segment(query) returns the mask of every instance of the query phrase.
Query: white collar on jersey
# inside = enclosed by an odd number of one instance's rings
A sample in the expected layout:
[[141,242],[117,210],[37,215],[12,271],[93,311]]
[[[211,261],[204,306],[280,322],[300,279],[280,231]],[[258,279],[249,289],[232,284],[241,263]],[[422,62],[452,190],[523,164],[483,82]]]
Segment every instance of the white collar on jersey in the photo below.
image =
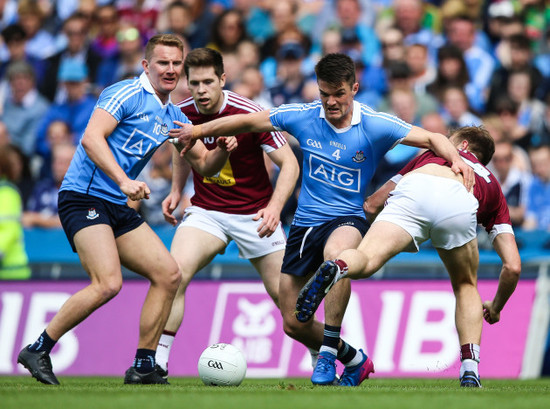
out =
[[165,106],[169,104],[171,104],[171,95],[168,96],[168,100],[166,104],[163,104],[162,102],[156,93],[150,81],[145,72],[144,72],[140,75],[139,79],[144,89],[155,97],[161,106]]
[[345,132],[351,128],[351,126],[359,124],[361,120],[361,106],[359,102],[354,100],[353,103],[353,108],[351,124],[349,127],[343,128],[337,128],[328,121],[325,116],[325,112],[323,107],[321,107],[319,117],[326,120],[327,124],[336,132],[340,133]]

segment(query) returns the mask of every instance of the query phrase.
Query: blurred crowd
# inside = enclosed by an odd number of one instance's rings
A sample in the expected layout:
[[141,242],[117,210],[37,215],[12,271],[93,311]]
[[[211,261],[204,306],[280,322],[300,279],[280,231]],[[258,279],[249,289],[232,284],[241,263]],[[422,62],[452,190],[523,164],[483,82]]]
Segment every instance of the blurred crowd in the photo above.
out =
[[[187,50],[205,46],[219,50],[224,58],[227,88],[254,100],[265,108],[287,103],[314,101],[319,96],[313,70],[320,57],[331,52],[347,53],[355,62],[360,89],[355,99],[378,110],[392,113],[408,122],[445,135],[455,127],[484,124],[496,141],[496,151],[490,166],[502,185],[515,227],[550,231],[550,1],[538,0],[231,0],[0,0],[0,161],[9,161],[10,165],[0,164],[0,179],[17,187],[21,195],[23,227],[58,227],[57,190],[100,92],[111,83],[141,74],[144,44],[153,33],[174,33],[182,36]],[[169,151],[159,150],[157,160],[151,161],[142,176],[162,199],[171,179]],[[374,177],[373,191],[418,153],[415,148],[399,145],[387,154]],[[163,223],[159,200],[154,205],[139,209],[151,224]],[[176,103],[189,96],[184,77],[171,98]],[[291,199],[281,220],[290,223],[293,207]]]

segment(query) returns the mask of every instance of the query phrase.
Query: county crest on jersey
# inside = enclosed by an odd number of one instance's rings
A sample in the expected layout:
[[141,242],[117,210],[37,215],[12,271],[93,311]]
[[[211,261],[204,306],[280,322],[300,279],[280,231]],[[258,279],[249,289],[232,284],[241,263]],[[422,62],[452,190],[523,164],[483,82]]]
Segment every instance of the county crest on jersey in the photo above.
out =
[[[168,134],[171,129],[176,127],[173,121],[177,120],[184,123],[189,123],[187,117],[169,100],[167,104],[163,104],[156,94],[145,73],[138,78],[120,81],[106,88],[99,97],[95,109],[103,109],[114,117],[119,124],[107,139],[107,143],[117,162],[128,176],[132,179],[136,178],[158,147],[168,139]],[[62,184],[60,190],[70,190],[99,197],[112,202],[122,204],[126,203],[127,198],[121,191],[117,184],[95,165],[88,156],[80,143]]]
[[338,129],[326,120],[321,100],[306,104],[287,104],[271,109],[270,114],[271,123],[277,130],[290,132],[299,142],[303,153],[303,176],[298,206],[293,223],[300,226],[315,226],[338,217],[354,215],[364,217],[364,213],[362,208],[368,186],[379,162],[385,153],[401,141],[411,130],[412,126],[392,115],[374,111],[364,104],[354,101],[351,125],[346,128]]

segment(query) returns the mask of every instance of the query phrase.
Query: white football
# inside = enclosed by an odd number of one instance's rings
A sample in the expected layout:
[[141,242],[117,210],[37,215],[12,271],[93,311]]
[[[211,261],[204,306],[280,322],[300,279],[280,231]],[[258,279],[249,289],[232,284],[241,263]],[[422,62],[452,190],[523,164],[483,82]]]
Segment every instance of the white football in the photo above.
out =
[[206,348],[202,353],[199,359],[198,366],[198,370],[199,376],[205,385],[214,386],[236,386],[240,385],[246,375],[247,365],[244,355],[241,350],[233,345],[224,343],[216,343]]

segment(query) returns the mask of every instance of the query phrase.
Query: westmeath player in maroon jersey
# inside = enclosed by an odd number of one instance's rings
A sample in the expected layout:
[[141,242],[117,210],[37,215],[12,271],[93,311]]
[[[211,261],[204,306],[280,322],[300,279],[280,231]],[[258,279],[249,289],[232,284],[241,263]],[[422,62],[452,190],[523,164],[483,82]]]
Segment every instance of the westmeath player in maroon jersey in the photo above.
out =
[[[306,318],[314,313],[325,294],[335,282],[344,277],[355,279],[366,278],[377,272],[390,258],[403,251],[416,252],[422,242],[431,239],[449,274],[456,299],[456,325],[461,347],[461,363],[460,373],[461,387],[480,387],[478,367],[483,316],[492,325],[500,320],[500,312],[515,289],[521,270],[521,263],[511,224],[507,205],[497,180],[485,166],[490,160],[494,152],[494,141],[487,131],[481,127],[464,127],[456,131],[450,138],[462,157],[475,170],[475,184],[472,192],[468,192],[462,183],[462,176],[453,172],[447,162],[428,151],[413,160],[369,198],[365,204],[366,213],[374,215],[383,207],[357,249],[344,251],[333,261],[326,261],[301,291],[297,304],[297,311]],[[477,223],[485,227],[503,263],[497,291],[493,300],[483,303],[477,290],[477,270],[479,262],[476,234]]]
[[[212,177],[204,177],[193,168],[194,194],[172,241],[171,252],[182,272],[183,278],[173,304],[171,313],[157,349],[157,372],[166,377],[170,348],[183,319],[185,293],[187,286],[195,274],[204,267],[219,253],[223,253],[231,240],[235,240],[241,257],[248,259],[261,276],[266,290],[278,306],[279,279],[286,241],[286,236],[280,221],[281,210],[292,193],[299,174],[299,166],[295,156],[285,138],[280,132],[249,132],[236,135],[238,146],[221,171]],[[184,62],[184,69],[192,96],[178,105],[194,125],[198,125],[224,116],[263,111],[261,107],[252,101],[233,92],[223,90],[225,78],[222,56],[219,52],[205,47],[189,52]],[[173,156],[173,176],[171,193],[163,202],[163,212],[167,221],[176,226],[177,220],[172,214],[178,205],[189,172],[189,168],[176,151]],[[280,168],[274,190],[266,168],[264,153]],[[215,149],[217,137],[207,137],[202,140],[208,149]]]

